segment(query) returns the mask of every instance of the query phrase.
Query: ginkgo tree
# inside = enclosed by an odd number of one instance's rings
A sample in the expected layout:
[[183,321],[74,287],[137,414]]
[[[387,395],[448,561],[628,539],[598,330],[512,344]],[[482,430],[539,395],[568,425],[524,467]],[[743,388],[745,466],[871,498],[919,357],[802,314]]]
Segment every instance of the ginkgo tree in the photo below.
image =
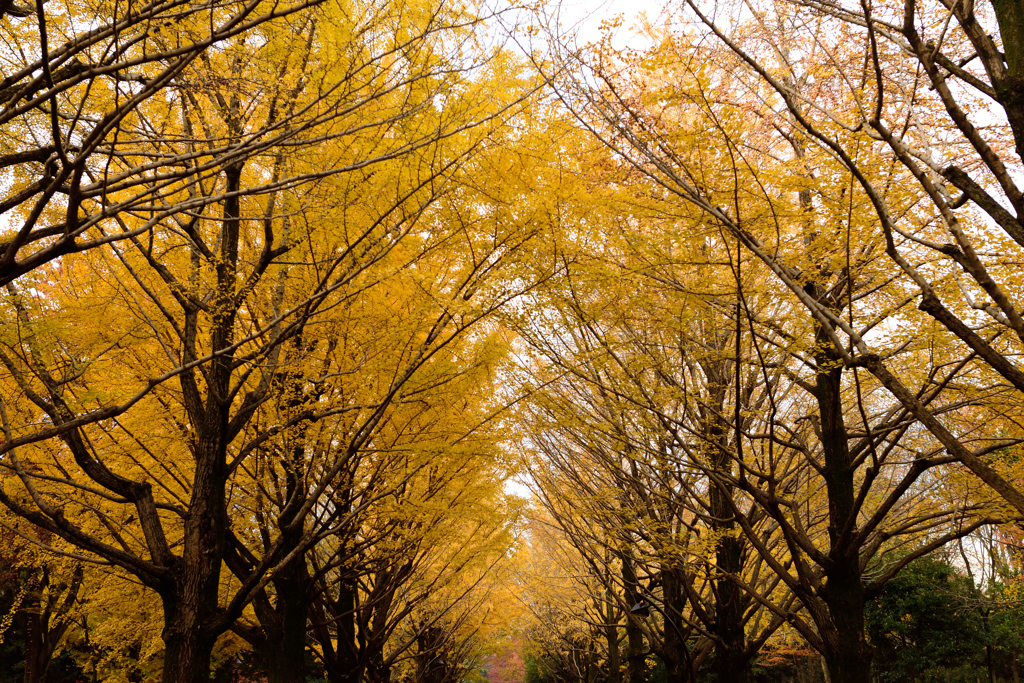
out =
[[[864,367],[964,465],[1023,513],[1024,494],[961,441],[955,425],[946,424],[915,395],[914,384],[871,333],[884,321],[895,327],[917,317],[908,308],[915,305],[944,328],[967,362],[979,363],[1015,393],[1022,389],[1014,360],[1021,338],[1015,301],[1015,272],[1021,234],[1016,216],[1022,195],[1014,175],[1021,165],[1017,42],[1020,14],[1005,4],[909,3],[893,7],[856,3],[778,2],[756,7],[728,30],[696,2],[668,21],[674,34],[660,61],[638,69],[564,53],[565,73],[588,74],[574,81],[593,95],[566,103],[591,102],[593,130],[674,196],[697,207],[731,233],[753,257],[765,263],[814,318],[845,367]],[[869,253],[886,255],[858,285],[893,279],[901,289],[895,300],[874,306],[859,323],[804,290],[809,270],[799,241],[778,242],[733,208],[731,198],[702,177],[706,170],[684,149],[691,143],[668,112],[683,101],[704,103],[705,136],[730,149],[726,168],[752,177],[745,193],[761,196],[776,218],[793,214],[774,198],[787,196],[779,181],[790,181],[790,192],[800,194],[809,237],[849,247],[832,249],[832,278],[842,277],[844,260],[856,267]],[[689,94],[649,101],[637,93],[672,90],[659,71],[672,62],[700,73],[701,85]],[[783,174],[771,177],[754,171],[773,154],[781,154]],[[990,20],[997,32],[982,28]],[[764,132],[750,135],[743,126]]]
[[[951,143],[950,151],[974,148],[926,137],[930,149],[884,138],[875,123],[901,121],[901,136],[913,139],[952,108],[927,109],[930,99],[905,83],[874,101],[860,97],[870,84],[914,79],[899,45],[881,49],[871,27],[858,42],[857,10],[782,2],[740,13],[728,32],[718,27],[696,2],[651,31],[651,50],[615,50],[607,40],[590,52],[557,45],[552,78],[564,102],[593,135],[614,151],[620,163],[648,179],[647,193],[663,201],[661,213],[718,229],[723,237],[716,253],[729,257],[738,276],[742,264],[768,268],[784,306],[765,316],[758,310],[764,289],[742,285],[735,315],[737,345],[742,334],[753,344],[747,362],[761,366],[769,418],[744,457],[738,439],[731,456],[737,469],[729,477],[785,531],[790,558],[765,548],[760,554],[798,595],[814,625],[802,634],[824,654],[833,680],[866,680],[870,655],[863,628],[863,602],[889,573],[867,579],[863,564],[896,535],[918,528],[933,531],[915,553],[924,553],[955,536],[960,528],[1015,517],[1022,509],[1009,462],[992,456],[1019,442],[1017,391],[1006,377],[1006,354],[1014,355],[1012,336],[959,309],[988,343],[1000,345],[1004,357],[968,340],[952,321],[939,319],[923,284],[955,290],[960,266],[972,268],[978,287],[996,292],[994,280],[938,240],[942,229],[957,230],[928,203],[921,185],[932,177],[915,171],[915,163]],[[821,476],[817,512],[800,521],[800,487]],[[1012,511],[963,478],[948,464],[960,462],[1013,507]],[[957,504],[957,497],[990,507],[992,514],[961,525],[956,516],[975,507]],[[939,325],[930,324],[909,305],[916,301]],[[820,521],[827,525],[827,537],[809,533]],[[985,258],[1002,259],[995,240]],[[971,287],[961,281],[966,300],[977,301]],[[758,536],[745,526],[745,536],[756,548]],[[685,228],[698,242],[701,229]],[[788,457],[798,468],[782,467]],[[801,416],[803,399],[811,413]]]
[[[182,99],[167,95],[190,81],[193,87],[203,87],[189,73],[229,43],[244,43],[252,47],[265,43],[264,30],[304,32],[319,1],[291,3],[217,2],[194,4],[172,0],[129,5],[99,2],[35,3],[23,12],[4,11],[0,24],[5,47],[0,53],[4,76],[0,82],[0,168],[4,168],[7,193],[0,207],[9,234],[4,238],[1,282],[5,284],[59,257],[145,234],[163,221],[183,221],[187,212],[201,213],[221,201],[220,193],[195,192],[196,185],[217,176],[229,165],[295,139],[297,133],[317,121],[295,111],[239,140],[217,139],[211,148],[190,143],[191,133],[181,129]],[[113,219],[141,210],[146,217],[119,227]],[[188,197],[187,202],[167,201],[179,193]]]
[[[211,46],[175,72],[162,96],[131,112],[117,134],[128,148],[110,156],[106,169],[144,156],[153,169],[142,178],[105,179],[97,207],[128,200],[136,187],[148,186],[146,202],[115,213],[95,229],[118,239],[8,284],[4,347],[5,469],[1,499],[10,510],[76,546],[76,559],[115,564],[159,595],[163,606],[163,678],[167,681],[207,680],[213,646],[258,596],[273,588],[280,598],[289,572],[302,573],[302,557],[325,532],[363,511],[334,505],[335,486],[359,453],[377,448],[393,411],[431,396],[479,360],[456,342],[545,271],[535,243],[547,228],[542,220],[489,212],[484,202],[456,216],[439,211],[441,198],[472,188],[462,180],[473,159],[502,151],[488,139],[500,139],[504,118],[530,89],[494,45],[476,46],[472,30],[484,9],[428,3],[418,6],[334,3],[294,21]],[[282,641],[294,649],[280,656],[274,678],[295,676],[281,665],[302,656],[303,639]],[[367,497],[368,504],[405,484],[389,473]],[[325,421],[340,429],[314,449],[310,426]],[[188,170],[188,183],[164,185],[160,168]],[[271,518],[258,520],[258,497],[277,493]],[[278,475],[286,481],[275,491],[267,483]]]

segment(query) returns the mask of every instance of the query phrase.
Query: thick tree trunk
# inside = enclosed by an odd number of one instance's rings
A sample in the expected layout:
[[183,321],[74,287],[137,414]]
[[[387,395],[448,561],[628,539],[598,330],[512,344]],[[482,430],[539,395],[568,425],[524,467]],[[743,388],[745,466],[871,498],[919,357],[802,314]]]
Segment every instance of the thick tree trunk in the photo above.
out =
[[220,574],[225,548],[226,514],[224,507],[224,478],[217,463],[222,461],[223,445],[218,438],[213,444],[203,439],[197,449],[197,465],[190,506],[190,515],[186,522],[182,555],[172,579],[173,584],[160,591],[164,608],[164,629],[162,634],[165,645],[163,683],[209,683],[211,651],[220,632],[218,627]]
[[217,636],[210,636],[204,629],[205,624],[201,614],[191,605],[180,608],[176,604],[179,600],[164,598],[165,626],[162,634],[165,645],[162,683],[208,683],[210,676],[210,661]]
[[[856,512],[854,471],[843,414],[841,394],[842,369],[834,355],[822,351],[816,358],[819,368],[815,389],[821,422],[820,426],[824,460],[824,474],[829,504],[829,562],[825,569],[826,581],[823,597],[828,609],[832,628],[821,628],[827,667],[832,683],[870,683],[871,649],[865,640],[864,621],[865,597],[859,565],[859,548],[853,547],[852,539],[856,532]],[[827,348],[828,340],[819,333],[818,344],[821,349]]]
[[646,683],[644,648],[643,645],[643,635],[639,628],[632,624],[627,623],[626,630],[627,642],[626,665],[626,683]]
[[[162,635],[165,646],[162,683],[208,683],[213,648],[219,633],[213,626],[218,613],[218,597],[220,558],[215,530],[218,525],[212,521],[197,524],[195,515],[186,524],[185,555],[173,586],[161,593],[164,610],[164,627]],[[203,541],[196,538],[200,533],[195,527],[207,530],[208,535]]]
[[391,679],[391,667],[384,661],[382,648],[376,648],[370,654],[370,660],[366,670],[366,678],[371,683],[390,683]]
[[[265,627],[269,641],[268,662],[269,683],[305,683],[305,648],[309,607],[309,582],[305,554],[301,553],[275,574],[273,581],[276,594],[276,601],[273,612],[267,620],[273,633]],[[289,550],[295,548],[302,542],[301,525],[295,527],[295,515],[307,498],[301,485],[302,473],[306,471],[305,452],[306,425],[300,425],[293,436],[294,444],[288,453],[288,461],[283,463],[286,477],[286,503],[280,513],[278,524],[288,541]],[[294,373],[284,385],[281,406],[287,418],[303,403],[302,386],[305,378],[299,373]],[[300,334],[294,341],[295,349],[302,349],[302,338]]]
[[26,656],[24,675],[23,679],[24,683],[44,683],[46,675],[49,665],[50,658],[43,655],[42,651],[38,649],[27,649]]
[[[165,586],[159,591],[164,605],[164,639],[165,645],[163,683],[209,683],[212,650],[218,636],[229,625],[220,623],[219,597],[220,575],[226,552],[227,513],[225,508],[228,442],[230,438],[231,396],[230,390],[234,359],[229,352],[211,360],[205,377],[207,386],[205,400],[201,405],[195,381],[185,393],[193,417],[197,419],[194,450],[195,470],[182,547],[182,554]],[[234,302],[240,225],[240,206],[237,194],[243,167],[239,162],[225,171],[227,198],[223,205],[220,260],[217,267],[217,292],[211,307],[213,311],[210,347],[217,352],[229,348],[234,340],[234,322],[237,309]]]
[[870,683],[872,653],[864,638],[864,593],[860,578],[859,571],[849,572],[844,576],[835,571],[830,573],[825,598],[835,629],[832,633],[824,634],[825,650],[824,656],[831,683]]
[[722,639],[716,643],[715,662],[719,680],[737,683],[746,683],[748,663],[745,651],[745,638],[743,614],[743,596],[738,586],[729,577],[733,575],[739,575],[741,568],[741,540],[731,535],[722,538],[717,553],[717,561],[723,576],[716,581],[716,616],[717,634]]
[[740,575],[742,571],[742,541],[734,535],[733,511],[727,497],[731,495],[731,491],[722,491],[718,486],[711,489],[711,506],[715,529],[721,535],[716,552],[716,561],[720,576],[715,583],[715,631],[720,639],[715,646],[715,667],[719,680],[735,683],[745,683],[747,679],[747,658],[745,654],[745,638],[743,612],[743,593],[731,577]]
[[999,26],[1007,68],[1002,78],[993,82],[998,99],[1003,106],[1014,135],[1018,157],[1024,161],[1024,3],[1019,0],[993,0],[993,6]]
[[32,575],[30,579],[33,590],[27,590],[20,611],[22,626],[25,642],[25,658],[24,683],[40,683],[44,681],[51,654],[47,651],[41,614],[41,586],[37,582],[36,576]]
[[[26,646],[26,659],[23,683],[43,683],[46,679],[47,673],[54,652],[72,623],[64,618],[77,599],[83,580],[83,571],[81,566],[76,567],[70,584],[62,584],[55,586],[51,583],[49,569],[44,565],[41,571],[42,577],[32,590],[27,592],[25,600],[20,611]],[[49,589],[46,604],[42,599],[42,592],[44,587]],[[64,593],[59,607],[54,611],[60,593]]]
[[[415,656],[417,671],[417,683],[447,683],[449,671],[449,664],[443,650],[444,635],[441,629],[437,627],[427,627],[417,638],[417,652]],[[577,669],[583,669],[579,665]]]
[[692,681],[691,658],[688,650],[683,626],[680,622],[679,615],[683,613],[685,602],[680,580],[675,569],[664,567],[661,572],[664,601],[664,649],[662,657],[666,667],[666,683],[687,683]]
[[277,573],[273,581],[276,594],[276,602],[271,622],[263,625],[268,644],[267,658],[269,683],[304,683],[306,677],[305,664],[305,647],[307,628],[308,603],[307,598],[307,573],[304,560],[300,557]]

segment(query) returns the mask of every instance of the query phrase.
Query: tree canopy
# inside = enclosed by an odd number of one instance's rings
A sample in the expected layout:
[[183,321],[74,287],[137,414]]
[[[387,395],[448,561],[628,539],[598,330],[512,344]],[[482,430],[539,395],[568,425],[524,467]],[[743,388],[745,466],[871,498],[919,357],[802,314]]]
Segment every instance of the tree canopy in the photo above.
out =
[[1023,623],[1024,431],[1020,268],[1024,246],[1024,10],[1015,2],[785,0],[670,4],[632,26],[613,19],[589,42],[564,25],[557,4],[350,0],[105,3],[54,0],[0,4],[0,539],[0,675],[3,681],[268,681],[272,683],[650,683],[1019,679]]

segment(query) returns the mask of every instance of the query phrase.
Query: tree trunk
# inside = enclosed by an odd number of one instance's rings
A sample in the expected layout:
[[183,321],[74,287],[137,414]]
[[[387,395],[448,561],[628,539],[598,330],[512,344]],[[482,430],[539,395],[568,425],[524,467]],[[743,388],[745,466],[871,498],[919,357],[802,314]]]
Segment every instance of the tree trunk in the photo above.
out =
[[606,591],[606,612],[605,635],[607,646],[607,664],[608,672],[607,679],[608,683],[621,683],[622,679],[620,667],[618,632],[615,604],[611,591]]
[[[734,535],[735,527],[730,499],[732,491],[713,485],[710,492],[710,503],[713,527],[721,536],[715,553],[719,576],[715,581],[715,631],[719,638],[715,645],[715,667],[719,680],[734,683],[745,683],[747,679],[747,659],[745,653],[745,640],[742,591],[731,578],[742,573],[743,541]],[[727,467],[726,455],[722,452],[718,470]]]
[[1024,161],[1024,4],[1019,0],[993,0],[993,6],[999,26],[1007,68],[1002,78],[994,79],[993,83],[997,96],[1005,111],[1013,133],[1018,157]]
[[685,606],[685,600],[676,569],[665,567],[661,571],[664,600],[664,648],[661,654],[666,667],[666,683],[685,683],[692,681],[691,660],[685,639],[685,635],[679,617]]
[[216,638],[205,632],[203,620],[197,610],[191,605],[178,605],[179,600],[164,598],[165,626],[162,634],[165,645],[162,683],[208,683],[210,676],[210,662]]
[[42,584],[33,570],[28,579],[31,588],[26,591],[24,599],[19,610],[25,642],[25,658],[24,683],[40,683],[44,681],[50,658],[45,646],[41,610],[41,596]]
[[168,582],[160,591],[164,609],[164,627],[162,635],[165,645],[163,683],[208,683],[210,675],[210,660],[214,644],[221,631],[217,622],[220,615],[219,600],[220,574],[225,551],[226,513],[224,506],[224,478],[218,463],[223,462],[225,446],[221,438],[200,440],[196,452],[196,472],[190,505],[190,515],[186,521],[182,555]]
[[391,679],[391,666],[384,661],[383,652],[383,648],[379,647],[374,649],[370,654],[369,663],[366,669],[366,677],[370,683],[390,683]]
[[[626,639],[627,643],[625,683],[646,683],[643,635],[639,627],[634,623],[635,617],[627,614],[626,627]],[[622,575],[625,591],[626,603],[631,606],[639,602],[641,598],[639,593],[637,579],[630,554],[628,550],[619,554],[622,566]]]
[[817,342],[821,352],[815,355],[819,369],[815,389],[821,422],[820,426],[824,460],[824,475],[829,505],[829,564],[825,567],[826,583],[822,596],[828,608],[831,628],[821,629],[827,667],[832,683],[870,683],[871,650],[865,639],[864,624],[865,595],[859,567],[859,548],[853,547],[852,540],[856,532],[856,512],[854,470],[843,415],[841,394],[842,368],[834,354],[827,351],[829,341],[819,332]]
[[[161,591],[164,613],[164,627],[162,635],[165,647],[162,683],[209,683],[212,651],[219,633],[214,626],[218,611],[218,591],[223,542],[218,543],[217,531],[224,528],[212,519],[204,519],[194,512],[186,523],[185,550],[173,587]],[[216,507],[221,498],[206,497],[207,503],[195,504],[193,510]],[[193,498],[200,489],[197,485],[193,490]]]
[[361,653],[356,631],[355,598],[356,587],[353,582],[341,581],[338,588],[339,592],[338,599],[329,605],[329,614],[324,616],[336,623],[336,647],[331,642],[330,629],[325,626],[317,630],[317,636],[324,654],[324,663],[329,683],[360,683],[363,677],[363,666],[361,662]]
[[[48,669],[54,652],[71,624],[65,617],[67,613],[76,601],[83,581],[83,571],[80,565],[76,567],[70,584],[62,584],[55,586],[51,583],[49,569],[45,564],[41,570],[41,577],[32,590],[27,591],[24,603],[19,611],[21,616],[26,648],[26,659],[23,683],[43,683],[46,679]],[[44,587],[48,588],[48,598],[45,605],[42,600],[42,592]],[[55,613],[54,608],[57,604],[57,595],[63,591],[63,599]]]
[[828,574],[828,583],[825,596],[835,631],[824,635],[825,651],[824,655],[831,683],[870,683],[871,651],[864,638],[864,593],[858,571],[848,573],[845,577],[835,570]]
[[268,624],[262,624],[266,633],[268,645],[267,658],[269,683],[304,683],[306,675],[305,668],[305,648],[308,607],[307,594],[307,574],[304,559],[299,557],[277,573],[273,581],[276,591],[276,601],[272,621]]
[[197,449],[197,463],[189,517],[186,521],[182,556],[172,578],[173,585],[160,590],[164,608],[164,629],[162,634],[165,645],[163,683],[208,683],[210,675],[210,659],[215,642],[220,633],[218,626],[220,574],[225,548],[226,514],[224,507],[224,478],[216,464],[223,461],[224,445],[218,437],[215,442],[201,441]]
[[743,540],[737,536],[733,501],[734,489],[726,480],[732,473],[732,460],[727,448],[729,424],[724,420],[727,376],[725,365],[721,361],[705,365],[705,372],[712,381],[708,399],[712,408],[706,418],[704,427],[708,446],[707,464],[712,473],[721,473],[721,477],[709,482],[709,495],[708,510],[711,518],[710,523],[719,539],[716,550],[716,558],[713,624],[708,624],[719,639],[715,642],[714,667],[719,680],[734,683],[747,683],[747,669],[743,609],[743,592],[730,577],[742,575],[743,553]]
[[[230,390],[234,359],[231,353],[222,353],[211,361],[207,369],[205,400],[201,402],[194,378],[185,394],[193,417],[197,423],[194,449],[195,471],[182,544],[182,555],[160,591],[164,609],[163,639],[165,644],[163,683],[209,683],[212,650],[218,636],[229,624],[220,623],[219,597],[220,575],[226,552],[227,513],[226,506],[227,449],[230,438],[231,396]],[[239,163],[227,167],[220,245],[220,260],[217,267],[217,291],[211,306],[213,312],[209,346],[215,351],[227,349],[233,344],[236,309],[234,304],[241,211],[238,193],[243,165]],[[194,318],[187,323],[194,328],[198,324]]]
[[[276,573],[273,580],[276,591],[276,602],[270,622],[275,632],[266,631],[269,643],[268,662],[269,683],[305,683],[305,647],[309,606],[308,588],[309,580],[304,552],[300,554]],[[278,524],[288,541],[288,550],[295,549],[302,540],[301,525],[295,526],[297,512],[306,501],[306,496],[301,484],[307,465],[305,444],[307,425],[302,422],[293,435],[294,444],[287,452],[289,457],[283,464],[286,480],[286,503],[280,512]],[[282,384],[281,408],[285,418],[290,418],[303,403],[304,376],[298,372],[290,374]],[[296,352],[301,352],[303,341],[302,335],[297,335],[292,342]]]

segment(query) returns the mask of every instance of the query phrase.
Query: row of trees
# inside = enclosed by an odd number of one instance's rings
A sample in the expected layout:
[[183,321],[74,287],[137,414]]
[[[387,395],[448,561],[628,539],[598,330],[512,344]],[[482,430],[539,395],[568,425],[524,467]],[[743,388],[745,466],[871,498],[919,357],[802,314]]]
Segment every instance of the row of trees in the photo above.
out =
[[751,662],[769,641],[799,639],[822,656],[831,682],[870,681],[873,655],[865,615],[904,568],[981,529],[1018,524],[1024,511],[1020,470],[1021,418],[1019,275],[1022,148],[1021,14],[1015,5],[948,2],[795,2],[685,3],[646,25],[647,48],[616,48],[613,24],[602,42],[581,47],[552,27],[545,60],[536,60],[564,105],[603,147],[586,165],[603,189],[600,210],[580,233],[580,256],[567,268],[564,287],[535,296],[536,314],[519,328],[527,342],[519,375],[522,385],[541,388],[525,412],[534,430],[522,442],[537,490],[559,539],[572,546],[578,632],[559,636],[574,644],[575,679],[600,651],[609,680],[640,683],[648,653],[657,656],[669,681],[695,680],[703,667],[721,681],[747,681]]
[[[11,545],[6,628],[19,619],[29,681],[45,678],[47,662],[71,634],[80,665],[172,682],[208,681],[216,658],[250,659],[275,683],[321,673],[332,681],[462,680],[496,620],[485,605],[500,589],[518,518],[503,484],[523,463],[544,513],[528,534],[532,548],[546,547],[555,580],[540,580],[540,561],[511,584],[573,655],[559,666],[563,677],[642,683],[652,653],[672,683],[704,675],[742,683],[759,652],[781,640],[817,650],[833,683],[870,680],[869,610],[908,567],[983,530],[1012,528],[1024,515],[1021,463],[1024,320],[1017,304],[1024,229],[1020,228],[1024,21],[1017,5],[908,0],[899,6],[797,0],[707,7],[692,1],[646,26],[648,48],[616,49],[613,35],[581,49],[551,28],[546,52],[526,49],[548,91],[488,34],[526,10],[432,0],[400,4],[343,0],[171,3],[134,5],[80,2],[3,8],[0,155],[5,184],[0,343],[0,519]],[[139,610],[134,623],[114,615],[126,595]],[[536,596],[562,592],[575,610]]]
[[544,179],[550,137],[540,126],[508,125],[536,105],[522,68],[482,32],[494,13],[483,4],[438,2],[160,2],[146,3],[73,2],[4,9],[0,114],[0,165],[4,170],[0,321],[0,501],[4,509],[4,636],[23,645],[25,682],[45,681],[49,664],[62,648],[93,678],[206,682],[219,661],[224,676],[245,661],[274,681],[303,681],[314,673],[332,681],[457,680],[478,654],[482,634],[496,622],[485,607],[497,589],[491,571],[508,550],[518,512],[502,488],[516,464],[501,451],[496,367],[508,345],[493,312],[553,272],[550,226],[529,190]]
[[[938,553],[911,563],[867,604],[866,629],[873,652],[873,677],[880,681],[936,681],[1019,680],[1022,636],[1020,601],[1010,594],[1019,588],[1017,577],[1005,573],[982,588],[971,582],[978,577],[965,574],[954,553]],[[579,621],[577,614],[587,609],[587,597],[570,589],[564,595],[549,595],[542,601],[547,619],[538,619],[531,629],[533,640],[528,652],[523,679],[528,683],[546,683],[552,681],[616,681],[613,658],[622,657],[625,642],[618,642],[618,652],[605,649],[612,644],[602,642],[603,633],[587,633],[595,625]],[[827,681],[817,654],[790,633],[779,633],[768,640],[751,664],[749,677],[757,681]],[[645,648],[640,671],[645,681],[667,681],[669,676],[664,661]],[[701,680],[718,680],[713,661],[705,660],[698,674]],[[583,600],[566,599],[567,594]]]

